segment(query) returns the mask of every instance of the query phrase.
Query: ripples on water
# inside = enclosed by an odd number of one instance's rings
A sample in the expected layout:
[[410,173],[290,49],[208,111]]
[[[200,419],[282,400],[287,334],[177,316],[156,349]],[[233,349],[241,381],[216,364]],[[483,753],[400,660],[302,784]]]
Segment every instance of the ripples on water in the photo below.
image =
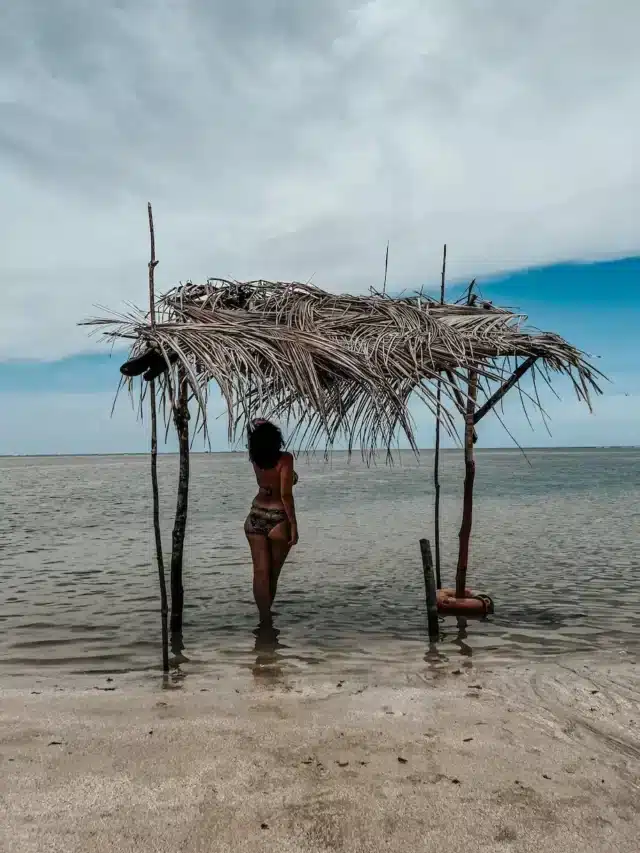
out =
[[[192,456],[192,482],[185,562],[185,653],[195,670],[244,666],[261,659],[295,668],[333,663],[348,671],[371,668],[373,661],[392,663],[423,659],[425,652],[426,619],[418,539],[432,531],[432,455],[426,452],[418,465],[408,453],[393,467],[371,467],[337,454],[331,465],[299,459],[300,485],[295,489],[302,540],[283,570],[276,608],[277,643],[256,644],[249,552],[241,528],[254,490],[253,475],[243,455],[199,454]],[[517,451],[479,451],[470,584],[494,596],[497,614],[488,621],[470,623],[467,637],[458,637],[455,619],[444,622],[443,654],[472,654],[481,659],[529,658],[602,648],[637,649],[640,632],[639,606],[640,450],[529,451],[530,465]],[[0,615],[1,670],[4,675],[35,672],[100,673],[150,670],[158,666],[160,629],[152,531],[148,457],[0,458],[1,487],[0,579],[4,600]],[[442,472],[443,581],[453,581],[463,473],[462,453],[446,452]],[[177,480],[177,458],[159,458],[164,541],[168,552]]]

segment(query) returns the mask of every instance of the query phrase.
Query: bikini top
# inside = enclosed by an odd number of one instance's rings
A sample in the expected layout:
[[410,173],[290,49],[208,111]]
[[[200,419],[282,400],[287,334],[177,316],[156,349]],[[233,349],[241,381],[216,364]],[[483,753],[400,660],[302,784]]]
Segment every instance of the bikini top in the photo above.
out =
[[[273,492],[272,488],[270,487],[259,486],[259,492],[266,497],[271,497]],[[299,478],[297,472],[293,471],[293,485],[295,486],[298,482]]]
[[[272,488],[259,485],[259,492],[266,497],[271,497],[273,492]],[[297,472],[294,469],[292,478],[292,482],[294,486],[298,483],[299,479]]]

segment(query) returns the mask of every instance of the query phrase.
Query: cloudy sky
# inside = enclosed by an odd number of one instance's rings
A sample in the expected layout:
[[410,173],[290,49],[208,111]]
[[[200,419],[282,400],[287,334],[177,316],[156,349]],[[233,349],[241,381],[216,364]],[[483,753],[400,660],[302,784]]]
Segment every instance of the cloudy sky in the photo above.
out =
[[[111,386],[117,383],[117,362],[109,363],[76,322],[94,313],[96,303],[119,309],[125,300],[144,303],[147,255],[146,201],[155,204],[160,288],[209,275],[310,280],[330,290],[360,292],[380,282],[386,240],[391,244],[390,279],[397,290],[436,283],[442,242],[449,243],[451,278],[482,277],[488,287],[529,312],[536,325],[548,325],[589,350],[597,350],[614,381],[595,419],[569,405],[557,410],[556,444],[638,443],[638,357],[631,372],[624,357],[639,351],[631,319],[637,308],[637,263],[585,264],[640,256],[640,5],[632,0],[373,0],[367,3],[354,0],[179,0],[22,0],[0,4],[0,278],[0,453],[137,450],[146,441],[125,403],[110,422]],[[543,444],[543,436],[519,435],[526,443]],[[488,428],[487,443],[505,442]]]

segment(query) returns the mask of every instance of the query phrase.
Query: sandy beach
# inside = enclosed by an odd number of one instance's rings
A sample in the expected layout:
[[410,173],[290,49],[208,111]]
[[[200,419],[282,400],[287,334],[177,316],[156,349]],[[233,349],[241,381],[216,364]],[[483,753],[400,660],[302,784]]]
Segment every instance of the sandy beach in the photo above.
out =
[[120,853],[244,851],[315,853],[322,851],[469,851],[637,853],[640,834],[640,682],[636,661],[627,655],[625,663],[606,661],[506,667],[489,671],[466,666],[427,667],[422,673],[371,675],[357,682],[283,678],[267,667],[245,677],[190,676],[179,682],[136,684],[100,677],[72,683],[4,688],[1,693],[2,821],[0,848],[4,853]]

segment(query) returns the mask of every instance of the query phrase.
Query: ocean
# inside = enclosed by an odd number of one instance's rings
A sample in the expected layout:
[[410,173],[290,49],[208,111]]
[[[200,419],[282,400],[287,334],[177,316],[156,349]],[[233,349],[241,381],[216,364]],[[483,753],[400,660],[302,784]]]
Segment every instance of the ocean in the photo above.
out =
[[[429,652],[419,539],[433,534],[433,456],[429,450],[417,462],[410,453],[399,454],[394,465],[367,466],[358,458],[335,453],[330,463],[302,456],[296,465],[301,480],[295,490],[301,540],[283,569],[275,611],[276,641],[265,651],[256,639],[257,616],[252,596],[250,557],[242,526],[255,489],[252,471],[243,454],[192,454],[190,504],[184,566],[185,608],[180,670],[223,673],[264,666],[292,672],[328,668],[348,674],[388,666],[412,666],[435,654],[449,660],[471,659],[491,665],[601,651],[624,657],[640,649],[640,449],[573,450],[478,451],[474,517],[468,585],[493,597],[496,613],[487,620],[460,625],[451,617],[442,622],[443,642]],[[0,675],[5,679],[120,674],[143,678],[156,675],[160,661],[159,595],[151,519],[149,457],[138,456],[0,458]],[[449,586],[454,579],[464,471],[462,451],[444,451],[441,466],[443,582]],[[177,456],[159,457],[163,537],[168,570],[177,477]]]

